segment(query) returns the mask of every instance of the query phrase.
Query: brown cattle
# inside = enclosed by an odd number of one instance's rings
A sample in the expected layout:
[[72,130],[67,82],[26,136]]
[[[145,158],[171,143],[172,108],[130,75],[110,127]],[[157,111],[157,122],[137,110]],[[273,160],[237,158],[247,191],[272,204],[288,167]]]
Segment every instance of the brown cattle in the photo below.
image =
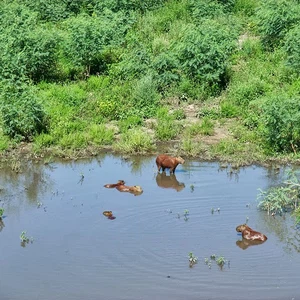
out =
[[174,157],[166,155],[158,155],[156,159],[156,164],[159,172],[161,168],[163,172],[164,172],[166,168],[170,169],[170,174],[173,173],[175,173],[175,170],[179,163],[180,164],[184,164],[185,160],[183,158],[179,157]]
[[252,229],[247,225],[245,224],[244,224],[237,226],[236,229],[237,232],[241,232],[244,239],[254,241],[254,240],[259,241],[266,241],[267,239],[267,237],[263,234],[259,232],[255,231]]

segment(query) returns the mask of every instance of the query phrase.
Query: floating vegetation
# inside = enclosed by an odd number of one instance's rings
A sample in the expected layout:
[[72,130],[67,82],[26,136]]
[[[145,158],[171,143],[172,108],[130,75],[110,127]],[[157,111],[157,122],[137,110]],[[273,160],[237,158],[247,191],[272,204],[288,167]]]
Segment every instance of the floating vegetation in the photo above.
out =
[[[287,173],[287,178],[281,186],[276,187],[272,187],[266,191],[259,189],[259,193],[256,200],[259,200],[258,207],[262,210],[267,211],[268,215],[273,215],[277,214],[282,215],[284,212],[291,211],[297,212],[297,208],[299,205],[300,186],[300,182],[295,171],[291,170],[290,169]],[[296,218],[297,218],[297,213],[295,214]]]
[[189,264],[190,268],[194,266],[194,263],[195,265],[198,261],[198,257],[194,256],[194,255],[191,251],[188,256],[189,260]]
[[4,213],[4,208],[1,207],[0,210],[0,219],[1,219]]
[[24,247],[30,242],[31,243],[33,243],[33,237],[30,237],[30,238],[26,235],[26,231],[22,231],[20,237],[21,242],[21,246]]
[[191,192],[194,192],[194,185],[192,184],[191,183],[190,188]]
[[227,264],[229,268],[230,266],[230,261],[226,259],[222,256],[216,256],[215,254],[211,254],[213,255],[210,255],[210,259],[206,258],[204,260],[205,264],[208,265],[209,269],[211,269],[212,265],[213,260],[220,268],[222,270],[225,264]]
[[[184,219],[184,221],[188,221],[189,219],[189,210],[185,209],[183,213]],[[180,212],[179,214],[178,212],[176,216],[179,220],[181,217]]]
[[213,213],[216,212],[220,213],[220,208],[216,208],[215,210],[215,208],[211,208],[211,214],[215,214]]

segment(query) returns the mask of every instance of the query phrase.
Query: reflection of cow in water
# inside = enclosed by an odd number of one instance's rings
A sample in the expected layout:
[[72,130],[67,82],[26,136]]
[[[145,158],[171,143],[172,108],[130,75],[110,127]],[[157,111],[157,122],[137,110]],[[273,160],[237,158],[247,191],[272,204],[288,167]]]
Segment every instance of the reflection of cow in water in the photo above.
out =
[[258,240],[249,240],[242,238],[244,239],[236,241],[236,245],[242,249],[245,250],[249,247],[255,245],[259,245],[263,243],[264,243],[264,241]]
[[156,181],[158,186],[164,188],[170,188],[174,189],[178,192],[185,188],[185,184],[178,181],[175,175],[174,174],[170,174],[168,177],[165,172],[161,172],[163,173],[158,173],[156,177]]

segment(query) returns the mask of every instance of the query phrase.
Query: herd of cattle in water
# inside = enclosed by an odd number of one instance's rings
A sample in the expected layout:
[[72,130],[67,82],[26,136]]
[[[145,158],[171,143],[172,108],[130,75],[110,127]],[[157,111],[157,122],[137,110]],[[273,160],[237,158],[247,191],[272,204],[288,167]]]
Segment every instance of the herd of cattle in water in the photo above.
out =
[[[179,191],[185,187],[184,183],[178,182],[174,174],[176,169],[179,164],[184,164],[185,160],[179,156],[175,157],[163,154],[157,156],[156,161],[157,169],[158,173],[156,177],[156,181],[159,186],[167,188],[173,188]],[[263,234],[250,228],[247,224],[242,224],[236,227],[236,231],[242,234],[242,240],[237,242],[237,244],[240,248],[245,249],[252,245],[258,245],[266,241],[267,237]],[[134,194],[135,196],[143,193],[143,189],[138,185],[130,186],[125,185],[125,180],[118,180],[118,182],[113,184],[105,184],[104,187],[107,188],[114,188],[121,192],[128,192]],[[111,211],[104,211],[103,215],[112,220],[116,218]],[[170,170],[170,176],[167,176],[165,172],[166,168]],[[162,173],[159,171],[162,170]]]

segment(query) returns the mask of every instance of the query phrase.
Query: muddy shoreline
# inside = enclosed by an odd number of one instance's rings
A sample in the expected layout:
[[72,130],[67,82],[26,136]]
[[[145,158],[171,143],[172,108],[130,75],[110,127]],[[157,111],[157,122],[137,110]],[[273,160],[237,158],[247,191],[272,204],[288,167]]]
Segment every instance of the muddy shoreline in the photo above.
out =
[[98,147],[90,146],[84,149],[62,149],[58,147],[48,148],[41,151],[35,152],[32,143],[20,143],[19,147],[3,151],[0,155],[0,164],[19,162],[33,161],[36,162],[49,163],[55,160],[62,160],[66,161],[71,160],[87,159],[101,155],[109,154],[118,155],[125,159],[128,159],[137,155],[141,156],[154,156],[160,153],[164,153],[172,155],[180,155],[188,159],[195,159],[199,161],[217,161],[225,164],[230,164],[232,168],[237,168],[252,165],[256,165],[266,167],[291,164],[294,165],[300,165],[300,159],[289,156],[280,156],[278,157],[272,156],[259,160],[241,156],[238,154],[223,156],[224,155],[212,154],[208,149],[196,155],[190,155],[179,149],[179,145],[180,141],[171,141],[167,142],[159,142],[155,144],[155,149],[149,152],[135,153],[124,153],[113,150],[113,146],[106,146]]

